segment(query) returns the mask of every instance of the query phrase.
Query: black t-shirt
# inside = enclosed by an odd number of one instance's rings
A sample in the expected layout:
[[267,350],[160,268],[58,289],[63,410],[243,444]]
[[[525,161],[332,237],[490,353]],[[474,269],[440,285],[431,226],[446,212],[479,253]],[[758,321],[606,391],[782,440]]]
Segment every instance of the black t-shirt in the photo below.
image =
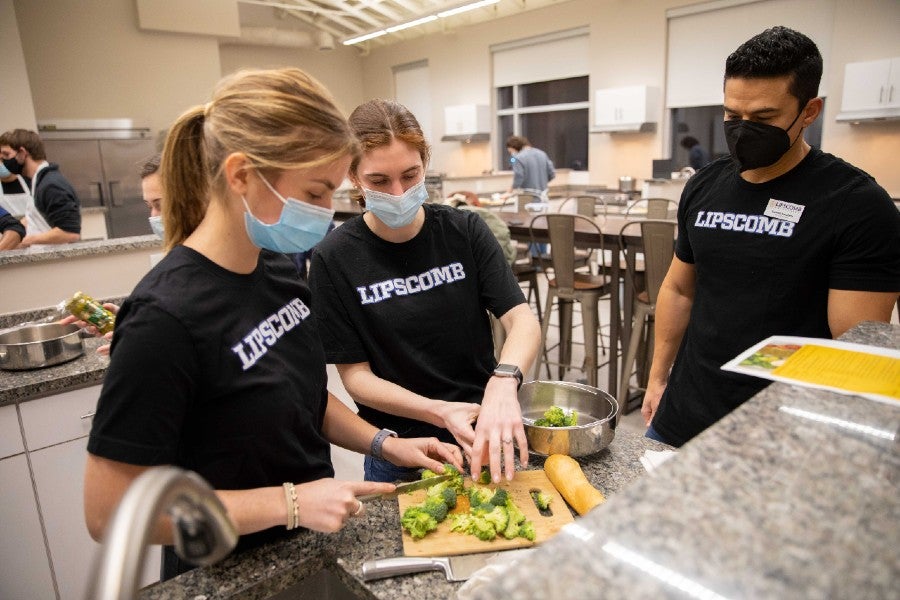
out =
[[695,265],[696,288],[688,326],[652,426],[669,442],[681,445],[764,388],[769,381],[720,370],[721,365],[772,334],[831,338],[827,317],[828,289],[875,291],[900,291],[900,215],[885,191],[866,173],[831,155],[814,148],[796,168],[771,181],[756,185],[743,180],[730,158],[721,159],[709,165],[689,180],[679,206],[676,254],[680,260]]
[[[325,237],[312,256],[310,275],[314,306],[329,363],[346,364],[368,361],[374,374],[423,396],[435,399],[480,403],[487,382],[496,364],[488,311],[499,317],[526,300],[492,232],[477,214],[441,205],[426,204],[423,229],[409,242],[391,243],[371,233],[362,216],[354,217]],[[447,431],[419,421],[391,415],[360,404],[359,415],[379,427],[391,428],[405,437],[432,436],[453,440]]]
[[4,208],[0,207],[0,234],[10,230],[18,232],[21,237],[24,238],[26,234],[25,229],[19,220],[10,215]]
[[[216,489],[244,489],[310,481],[335,475],[330,460],[330,445],[321,432],[327,400],[324,352],[310,311],[310,289],[298,279],[295,267],[285,256],[263,251],[255,272],[243,276],[222,268],[192,249],[178,245],[142,279],[118,313],[109,368],[105,378],[88,444],[89,453],[117,461],[144,466],[172,464],[197,472]],[[241,538],[241,548],[268,537],[264,532]],[[286,531],[283,527],[267,530],[274,535]]]
[[[2,185],[2,190],[3,194],[21,194],[27,192],[23,188],[18,178],[8,181],[0,182]],[[29,180],[23,176],[26,182],[30,184]]]

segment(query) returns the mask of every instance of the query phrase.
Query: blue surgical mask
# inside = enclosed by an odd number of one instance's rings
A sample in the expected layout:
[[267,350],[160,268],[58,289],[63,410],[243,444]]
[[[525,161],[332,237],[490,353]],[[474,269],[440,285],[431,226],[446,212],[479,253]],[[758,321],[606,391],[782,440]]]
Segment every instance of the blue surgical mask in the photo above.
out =
[[366,209],[370,211],[387,226],[393,229],[401,228],[413,222],[420,207],[428,197],[428,192],[423,181],[405,191],[402,195],[398,196],[383,192],[363,189],[366,205]]
[[6,167],[3,163],[4,162],[0,161],[0,178],[6,178],[12,175],[12,174]]
[[156,216],[151,216],[148,218],[151,229],[160,239],[164,239],[164,228],[161,214]]
[[283,198],[260,173],[260,178],[273,193],[284,205],[279,220],[273,224],[264,223],[252,215],[245,198],[241,196],[245,206],[245,226],[251,242],[257,247],[283,253],[298,253],[305,252],[317,244],[326,235],[335,211],[302,202],[293,198]]

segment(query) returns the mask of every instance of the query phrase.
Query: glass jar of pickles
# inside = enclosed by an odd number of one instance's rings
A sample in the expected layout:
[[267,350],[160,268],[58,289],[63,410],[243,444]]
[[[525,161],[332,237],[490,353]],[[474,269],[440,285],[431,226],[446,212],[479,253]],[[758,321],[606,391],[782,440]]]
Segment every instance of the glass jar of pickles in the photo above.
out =
[[71,299],[65,303],[65,308],[73,315],[79,319],[95,327],[103,334],[113,331],[115,322],[115,314],[104,307],[96,300],[80,291],[74,294]]

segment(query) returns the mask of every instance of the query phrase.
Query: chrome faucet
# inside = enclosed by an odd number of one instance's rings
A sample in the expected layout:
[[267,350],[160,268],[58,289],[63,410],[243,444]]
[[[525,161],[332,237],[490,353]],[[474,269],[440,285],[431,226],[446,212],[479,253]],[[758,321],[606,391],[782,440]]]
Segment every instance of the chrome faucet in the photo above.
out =
[[221,502],[206,481],[195,473],[175,467],[168,466],[149,469],[134,481],[124,495],[108,527],[86,598],[90,600],[129,600],[134,597],[149,538],[160,514],[167,510],[172,520],[176,554],[194,564],[204,566],[214,564],[228,555],[237,543],[238,535]]

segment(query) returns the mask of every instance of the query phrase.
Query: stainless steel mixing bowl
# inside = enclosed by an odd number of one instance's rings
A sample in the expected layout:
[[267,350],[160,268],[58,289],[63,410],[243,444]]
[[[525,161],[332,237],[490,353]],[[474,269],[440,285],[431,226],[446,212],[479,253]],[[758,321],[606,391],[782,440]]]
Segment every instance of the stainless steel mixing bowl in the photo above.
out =
[[[593,454],[608,446],[614,438],[618,405],[614,397],[599,389],[579,383],[559,381],[534,381],[523,384],[519,392],[519,399],[526,436],[530,451],[538,455],[563,454],[575,457]],[[552,406],[558,406],[564,409],[577,411],[579,424],[571,427],[546,427],[533,424]]]
[[46,367],[62,363],[82,355],[84,351],[83,342],[79,334],[79,327],[73,324],[63,325],[54,323],[50,324],[30,325],[13,328],[0,332],[0,369],[11,370],[25,370]]

